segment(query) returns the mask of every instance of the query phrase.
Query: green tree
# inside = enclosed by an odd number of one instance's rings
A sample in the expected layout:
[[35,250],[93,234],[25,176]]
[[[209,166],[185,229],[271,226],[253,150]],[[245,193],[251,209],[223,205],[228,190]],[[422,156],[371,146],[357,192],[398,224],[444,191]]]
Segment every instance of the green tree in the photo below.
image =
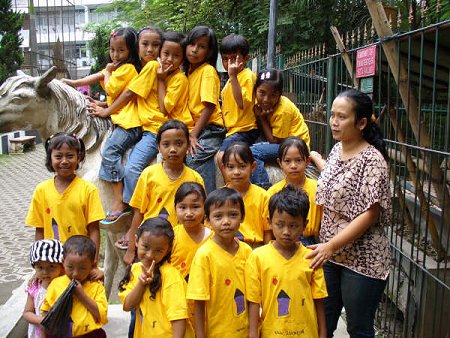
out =
[[14,74],[20,67],[23,61],[23,54],[20,48],[20,45],[23,39],[19,36],[19,32],[22,26],[23,16],[21,13],[17,13],[12,10],[11,0],[0,0],[0,79],[0,84],[4,82],[4,80]]

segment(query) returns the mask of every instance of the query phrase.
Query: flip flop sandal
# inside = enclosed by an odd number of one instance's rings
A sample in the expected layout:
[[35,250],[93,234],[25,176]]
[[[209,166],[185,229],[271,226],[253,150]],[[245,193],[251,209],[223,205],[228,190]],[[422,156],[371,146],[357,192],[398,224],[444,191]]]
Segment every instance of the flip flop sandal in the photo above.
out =
[[112,220],[107,220],[106,218],[100,221],[103,225],[109,225],[113,224],[123,217],[126,216],[131,215],[132,211],[132,208],[129,206],[127,207],[121,211],[109,211],[106,213],[106,217],[117,217]]
[[128,245],[129,241],[123,238],[118,240],[117,240],[114,245],[119,249],[123,250],[127,250],[128,249]]

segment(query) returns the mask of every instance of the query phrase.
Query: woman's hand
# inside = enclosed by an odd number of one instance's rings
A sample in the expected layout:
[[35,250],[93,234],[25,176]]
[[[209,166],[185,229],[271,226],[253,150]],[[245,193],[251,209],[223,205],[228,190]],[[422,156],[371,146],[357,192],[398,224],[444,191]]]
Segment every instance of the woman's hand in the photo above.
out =
[[306,259],[312,259],[312,260],[310,264],[310,268],[316,269],[322,267],[325,262],[329,260],[332,255],[334,254],[335,250],[330,242],[326,242],[328,243],[322,243],[308,246],[308,248],[314,250],[306,256]]

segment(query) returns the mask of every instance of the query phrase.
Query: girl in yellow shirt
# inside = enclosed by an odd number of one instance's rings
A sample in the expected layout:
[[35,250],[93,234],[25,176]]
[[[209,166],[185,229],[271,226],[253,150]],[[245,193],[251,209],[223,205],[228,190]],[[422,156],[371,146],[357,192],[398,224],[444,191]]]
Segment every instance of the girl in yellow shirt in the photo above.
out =
[[215,177],[215,167],[214,158],[225,136],[226,131],[221,110],[219,105],[220,85],[220,81],[217,72],[215,68],[218,54],[218,48],[216,36],[212,30],[205,26],[197,26],[191,30],[186,39],[186,59],[184,65],[185,70],[189,83],[189,94],[188,103],[189,109],[194,121],[194,126],[190,131],[190,144],[189,155],[186,162],[188,166],[198,171],[204,180],[207,193],[211,192],[216,188]]

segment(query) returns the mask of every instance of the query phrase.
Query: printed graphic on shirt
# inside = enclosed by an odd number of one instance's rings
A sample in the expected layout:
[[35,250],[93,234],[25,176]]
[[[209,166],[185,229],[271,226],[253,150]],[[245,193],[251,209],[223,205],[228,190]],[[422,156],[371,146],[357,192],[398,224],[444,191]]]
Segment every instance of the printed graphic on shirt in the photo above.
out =
[[167,220],[169,219],[169,213],[165,207],[163,207],[160,212],[158,216],[159,217],[163,218]]
[[245,299],[244,295],[242,291],[238,289],[235,290],[234,298],[236,305],[236,309],[237,315],[239,315],[245,311]]
[[241,241],[244,241],[244,235],[239,231],[237,231],[235,235],[235,239],[236,238]]
[[278,316],[285,316],[289,314],[290,297],[288,296],[284,290],[281,290],[278,295],[277,297],[278,307]]
[[54,235],[54,239],[59,240],[60,240],[59,234],[58,225],[55,219],[53,217],[52,219],[52,227]]

